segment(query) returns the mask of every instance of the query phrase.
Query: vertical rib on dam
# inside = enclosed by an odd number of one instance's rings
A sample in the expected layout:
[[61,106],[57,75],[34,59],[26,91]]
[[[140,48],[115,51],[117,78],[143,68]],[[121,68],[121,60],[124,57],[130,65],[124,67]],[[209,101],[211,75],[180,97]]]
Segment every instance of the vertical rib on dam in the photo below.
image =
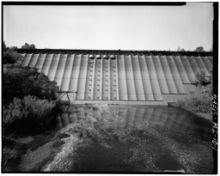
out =
[[66,91],[70,91],[68,94],[72,103],[92,103],[103,102],[107,103],[144,104],[149,104],[158,105],[167,104],[167,102],[173,102],[186,97],[189,93],[195,89],[196,76],[202,72],[208,77],[212,75],[212,62],[213,58],[211,52],[181,52],[159,51],[136,51],[90,50],[65,50],[43,49],[28,50],[18,49],[18,51],[23,57],[22,66],[36,67],[40,73],[41,72],[48,76],[51,81],[55,81],[64,95],[62,99],[67,101]]

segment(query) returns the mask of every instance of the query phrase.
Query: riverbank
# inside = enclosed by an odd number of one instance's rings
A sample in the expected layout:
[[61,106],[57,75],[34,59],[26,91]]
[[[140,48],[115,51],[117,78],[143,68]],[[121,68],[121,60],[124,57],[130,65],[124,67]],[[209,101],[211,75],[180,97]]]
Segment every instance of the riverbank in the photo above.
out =
[[201,117],[204,119],[211,121],[214,120],[212,118],[212,114],[211,113],[197,112],[196,112],[191,109],[186,107],[182,107],[175,103],[171,103],[173,104],[168,104],[169,107],[173,107],[181,109],[189,112],[196,116]]

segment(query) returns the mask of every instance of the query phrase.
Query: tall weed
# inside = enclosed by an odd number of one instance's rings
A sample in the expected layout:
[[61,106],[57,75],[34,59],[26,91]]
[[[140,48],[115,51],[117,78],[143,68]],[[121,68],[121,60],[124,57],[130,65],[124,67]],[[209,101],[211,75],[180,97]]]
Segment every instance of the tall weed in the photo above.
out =
[[36,97],[31,96],[27,96],[22,99],[14,98],[12,103],[5,107],[3,107],[3,132],[8,133],[6,132],[29,133],[37,133],[41,131],[41,130],[45,130],[55,118],[56,116],[56,102],[54,101],[49,101],[45,99],[39,99]]

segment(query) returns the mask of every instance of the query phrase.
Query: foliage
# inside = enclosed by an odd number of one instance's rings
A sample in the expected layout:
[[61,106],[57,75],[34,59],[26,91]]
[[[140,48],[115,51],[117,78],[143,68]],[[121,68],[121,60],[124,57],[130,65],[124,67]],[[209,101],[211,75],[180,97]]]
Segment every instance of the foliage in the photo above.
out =
[[34,44],[30,44],[26,43],[20,48],[25,49],[35,49],[35,45]]
[[201,95],[199,96],[193,96],[190,101],[187,101],[187,106],[191,107],[193,111],[198,112],[206,113],[210,112],[210,108],[211,100],[210,96],[207,96],[207,94],[202,94],[202,97]]
[[204,71],[200,71],[202,72],[196,74],[196,84],[199,86],[205,86],[212,83],[212,77],[211,76],[207,76]]
[[3,125],[3,133],[7,134],[10,132],[18,133],[23,134],[28,133],[30,136],[30,133],[38,133],[45,129],[52,124],[51,121],[55,119],[54,116],[56,116],[57,111],[56,110],[56,101],[50,101],[43,99],[44,100],[31,96],[27,96],[22,99],[14,98],[12,103],[11,103],[7,106],[3,106],[3,117],[2,121]]
[[25,67],[25,68],[18,66],[14,66],[10,67],[5,67],[3,70],[3,82],[2,80],[3,86],[2,90],[3,96],[3,104],[7,104],[12,101],[13,97],[23,98],[24,96],[31,95],[36,96],[36,97],[45,99],[52,100],[56,99],[56,92],[58,89],[55,82],[51,82],[44,74],[40,73],[37,72],[37,69],[33,68]]
[[196,85],[197,87],[195,92],[191,93],[190,98],[186,99],[185,101],[181,101],[177,102],[178,107],[182,107],[191,111],[203,113],[211,113],[211,109],[210,106],[212,103],[212,76],[206,76],[205,72],[203,71],[199,72],[201,73],[196,74]]
[[179,107],[182,107],[191,111],[203,113],[211,113],[211,109],[210,106],[212,102],[211,93],[212,95],[212,87],[213,86],[209,85],[205,87],[197,87],[197,90],[189,96],[191,97],[189,98],[184,101],[180,101],[177,103]]
[[205,51],[203,47],[201,46],[200,46],[196,48],[195,51],[200,52],[204,52]]
[[184,49],[179,46],[178,45],[177,51],[184,52],[186,50]]
[[5,47],[5,51],[3,53],[3,64],[13,64],[17,62],[21,61],[22,56],[18,53],[16,52],[14,48],[6,48],[6,46],[3,47]]

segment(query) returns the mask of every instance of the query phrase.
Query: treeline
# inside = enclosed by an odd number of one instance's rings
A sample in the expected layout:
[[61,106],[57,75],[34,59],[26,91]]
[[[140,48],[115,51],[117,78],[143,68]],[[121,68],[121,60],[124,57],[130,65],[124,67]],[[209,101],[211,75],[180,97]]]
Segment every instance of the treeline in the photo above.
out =
[[[15,46],[9,47],[8,48],[3,40],[3,54],[2,63],[5,64],[15,64],[15,63],[19,64],[21,61],[21,56],[20,54],[16,52],[16,48],[17,49],[19,48]],[[30,44],[26,43],[20,47],[23,49],[34,49],[36,48],[34,44]]]
[[[196,47],[193,51],[198,52],[208,52],[202,47],[204,46],[200,46]],[[178,46],[177,51],[182,51],[180,52],[188,51]],[[212,52],[212,48],[211,47],[210,52]]]

